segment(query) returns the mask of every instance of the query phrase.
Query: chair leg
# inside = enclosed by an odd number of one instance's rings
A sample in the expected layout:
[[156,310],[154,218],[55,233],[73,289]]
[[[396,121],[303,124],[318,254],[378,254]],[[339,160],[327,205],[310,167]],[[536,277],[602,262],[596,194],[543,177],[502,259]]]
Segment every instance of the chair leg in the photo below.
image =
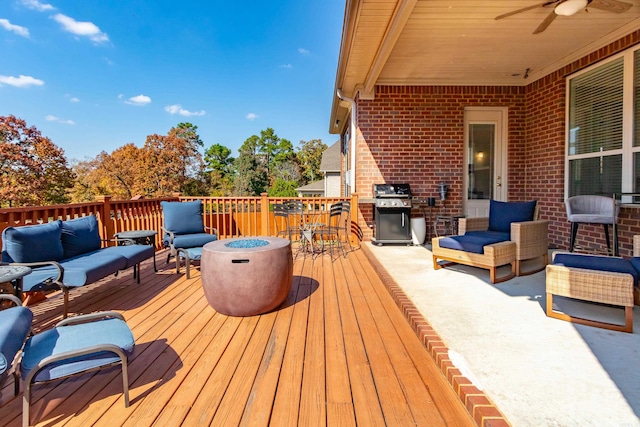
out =
[[603,224],[604,231],[606,244],[607,246],[607,254],[610,255],[614,254],[611,249],[611,245],[610,241],[608,224]]
[[578,229],[579,223],[575,222],[571,222],[571,229],[570,248],[570,252],[573,252],[577,233]]

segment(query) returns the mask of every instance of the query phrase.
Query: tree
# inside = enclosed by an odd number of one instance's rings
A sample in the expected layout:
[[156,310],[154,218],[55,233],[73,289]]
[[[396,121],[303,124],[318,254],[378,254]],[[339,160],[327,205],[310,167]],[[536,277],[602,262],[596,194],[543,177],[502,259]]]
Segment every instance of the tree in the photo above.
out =
[[323,143],[321,139],[314,139],[309,141],[300,141],[300,148],[297,154],[297,158],[300,164],[303,184],[314,182],[322,178],[322,174],[320,172],[320,167],[323,153],[328,148],[326,144]]
[[205,165],[205,175],[210,191],[210,195],[215,196],[225,196],[231,194],[233,186],[233,177],[235,159],[230,156],[232,151],[228,148],[219,144],[214,144],[205,151],[204,159]]
[[14,206],[60,204],[69,202],[68,190],[73,186],[74,174],[69,167],[63,150],[56,146],[49,138],[45,137],[34,127],[28,127],[25,121],[14,116],[0,116],[0,206]]
[[280,139],[272,128],[268,128],[261,131],[260,136],[257,142],[257,150],[261,157],[261,162],[265,166],[269,182],[272,183],[275,178],[272,172],[277,165],[284,162],[291,161],[295,156],[295,154],[291,142],[285,139]]
[[235,161],[236,174],[234,178],[234,195],[241,196],[257,196],[264,192],[268,184],[268,180],[267,171],[265,165],[259,162],[257,155],[259,139],[255,134],[246,140],[239,150],[240,155]]
[[177,128],[172,128],[167,136],[155,134],[147,136],[140,161],[142,173],[141,180],[145,194],[155,196],[167,195],[177,191],[187,195],[193,189],[192,180],[200,177],[204,166],[201,155],[198,148],[203,144],[196,132],[197,127],[189,123],[180,123]]

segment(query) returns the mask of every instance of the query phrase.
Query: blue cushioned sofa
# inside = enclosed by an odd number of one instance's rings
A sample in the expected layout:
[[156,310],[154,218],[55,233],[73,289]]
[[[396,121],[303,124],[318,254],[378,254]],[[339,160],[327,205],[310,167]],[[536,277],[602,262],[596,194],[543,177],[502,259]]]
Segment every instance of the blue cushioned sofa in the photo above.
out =
[[60,288],[64,295],[64,318],[68,313],[68,293],[70,288],[78,287],[95,282],[109,275],[130,267],[134,267],[134,277],[140,282],[139,263],[155,256],[155,248],[145,245],[135,245],[102,247],[103,242],[100,238],[97,219],[93,215],[65,221],[58,220],[48,223],[17,227],[7,227],[2,234],[2,262],[30,266],[34,270],[23,278],[23,291],[35,291],[45,289],[53,285]]

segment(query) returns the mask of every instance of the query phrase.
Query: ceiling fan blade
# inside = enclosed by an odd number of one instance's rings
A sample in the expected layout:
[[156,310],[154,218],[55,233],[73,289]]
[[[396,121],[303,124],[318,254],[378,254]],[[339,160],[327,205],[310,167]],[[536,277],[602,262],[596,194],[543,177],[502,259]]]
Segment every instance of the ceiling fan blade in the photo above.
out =
[[503,14],[496,17],[495,16],[495,20],[503,19],[504,18],[530,10],[535,9],[541,7],[545,7],[552,4],[556,3],[560,0],[556,0],[554,1],[548,1],[534,5],[519,9]]
[[545,19],[536,29],[533,33],[534,34],[538,34],[542,32],[554,21],[557,16],[553,10],[552,10],[550,14]]
[[630,9],[633,5],[629,3],[617,0],[592,0],[587,7],[615,13],[623,13]]

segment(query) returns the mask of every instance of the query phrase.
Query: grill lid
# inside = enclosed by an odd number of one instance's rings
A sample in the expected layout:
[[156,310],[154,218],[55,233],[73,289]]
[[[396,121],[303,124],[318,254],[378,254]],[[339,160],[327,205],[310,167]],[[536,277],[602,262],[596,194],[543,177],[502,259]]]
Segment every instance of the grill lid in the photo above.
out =
[[374,198],[411,198],[411,193],[410,186],[407,182],[403,184],[374,184],[373,188]]

